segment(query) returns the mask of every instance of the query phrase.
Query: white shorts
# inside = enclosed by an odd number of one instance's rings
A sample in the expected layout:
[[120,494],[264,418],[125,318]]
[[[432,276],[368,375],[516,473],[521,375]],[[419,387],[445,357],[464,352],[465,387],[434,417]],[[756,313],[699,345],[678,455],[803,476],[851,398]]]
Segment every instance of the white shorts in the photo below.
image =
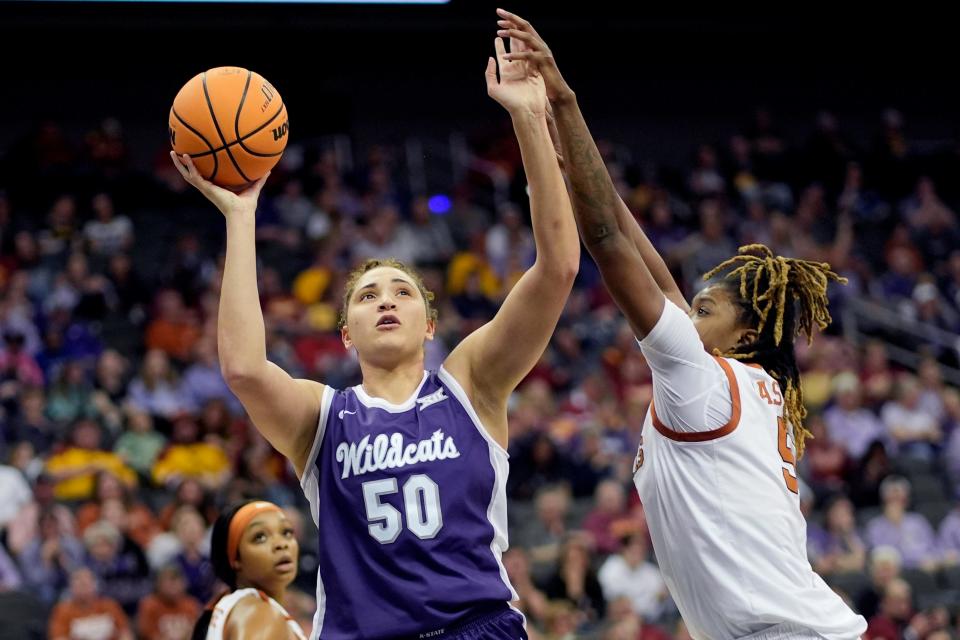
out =
[[779,624],[741,638],[738,640],[823,640],[823,636],[805,627],[791,622]]

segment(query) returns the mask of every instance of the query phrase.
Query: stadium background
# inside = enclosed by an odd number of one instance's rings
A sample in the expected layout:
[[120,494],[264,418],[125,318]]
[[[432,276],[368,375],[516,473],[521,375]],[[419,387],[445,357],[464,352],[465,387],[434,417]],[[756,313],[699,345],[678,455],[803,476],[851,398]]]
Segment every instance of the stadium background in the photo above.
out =
[[[507,117],[484,93],[482,71],[495,29],[493,8],[458,2],[438,7],[0,3],[0,47],[5,63],[0,109],[0,435],[0,637],[45,637],[48,612],[66,593],[70,572],[86,564],[100,577],[100,592],[122,604],[134,629],[159,624],[138,606],[177,566],[189,593],[203,601],[213,588],[202,535],[221,505],[244,496],[266,496],[302,512],[304,503],[291,473],[250,426],[217,376],[214,311],[223,238],[221,216],[181,182],[166,158],[166,110],[179,85],[202,69],[229,63],[254,68],[275,83],[291,109],[291,145],[265,193],[260,217],[261,297],[268,320],[270,356],[291,372],[342,386],[357,383],[357,370],[333,332],[343,274],[356,259],[376,254],[413,258],[440,297],[441,339],[430,346],[430,363],[491,315],[511,282],[531,258],[523,175]],[[598,139],[624,196],[690,293],[699,274],[747,241],[766,241],[779,252],[830,261],[852,280],[834,299],[835,327],[802,356],[814,440],[802,465],[812,563],[889,637],[958,637],[960,512],[954,511],[960,468],[957,332],[960,310],[958,91],[945,64],[951,56],[948,22],[926,12],[851,14],[813,5],[790,17],[744,8],[618,8],[593,2],[587,11],[527,2],[509,8],[528,15],[550,44]],[[644,520],[628,477],[649,390],[649,371],[586,257],[574,294],[549,350],[511,403],[511,551],[506,561],[534,630],[546,638],[685,638],[644,546]],[[309,619],[314,533],[308,516],[302,519],[301,593],[291,607]],[[104,467],[134,487],[125,491],[103,474],[56,483],[61,474]],[[907,516],[894,526],[902,489],[898,476],[912,483]]]

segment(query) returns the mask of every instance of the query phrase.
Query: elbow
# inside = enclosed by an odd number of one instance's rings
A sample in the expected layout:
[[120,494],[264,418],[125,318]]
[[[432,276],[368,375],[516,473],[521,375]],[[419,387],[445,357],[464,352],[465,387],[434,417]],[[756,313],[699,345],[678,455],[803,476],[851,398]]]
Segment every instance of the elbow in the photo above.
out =
[[235,392],[240,389],[248,388],[256,382],[260,376],[260,369],[255,367],[247,366],[237,363],[232,363],[221,361],[221,371],[224,379],[231,390]]
[[571,289],[579,271],[579,250],[576,255],[554,260],[538,265],[552,286],[559,286]]
[[555,278],[557,282],[569,288],[571,288],[579,272],[579,260],[568,260],[557,267],[555,274]]

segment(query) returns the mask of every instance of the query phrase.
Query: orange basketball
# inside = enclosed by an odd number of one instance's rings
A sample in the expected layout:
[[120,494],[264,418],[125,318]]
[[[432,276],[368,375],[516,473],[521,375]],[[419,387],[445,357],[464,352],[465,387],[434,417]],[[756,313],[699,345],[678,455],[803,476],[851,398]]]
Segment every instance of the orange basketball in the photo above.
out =
[[282,99],[274,87],[257,73],[239,67],[218,67],[197,75],[184,85],[175,98],[169,116],[169,133],[172,146],[178,155],[189,154],[202,176],[218,185],[234,189],[241,188],[265,175],[279,160],[286,145],[289,129],[287,111]]

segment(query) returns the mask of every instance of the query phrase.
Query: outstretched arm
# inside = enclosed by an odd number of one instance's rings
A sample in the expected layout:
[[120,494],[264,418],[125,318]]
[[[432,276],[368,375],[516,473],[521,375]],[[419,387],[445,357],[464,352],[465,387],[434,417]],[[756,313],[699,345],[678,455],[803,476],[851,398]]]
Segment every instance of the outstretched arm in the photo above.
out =
[[[511,115],[529,185],[532,223],[537,252],[536,261],[512,289],[494,319],[466,338],[449,357],[444,366],[460,379],[466,377],[473,392],[472,396],[495,413],[504,408],[508,396],[540,358],[549,341],[569,294],[578,269],[580,246],[569,199],[548,130],[546,119],[546,97],[542,78],[524,62],[507,62],[504,43],[499,37],[496,41],[497,62],[490,58],[486,73],[488,93],[505,107]],[[503,432],[491,434],[502,444],[506,443],[505,419],[501,425]],[[501,79],[496,79],[498,62]],[[520,45],[512,41],[511,50]]]
[[547,94],[551,104],[565,169],[571,185],[573,205],[582,233],[586,230],[583,224],[592,220],[608,219],[624,235],[639,254],[663,295],[685,311],[690,309],[664,261],[617,192],[578,105],[575,94],[561,75],[552,52],[531,24],[519,16],[503,10],[498,10],[500,35],[508,35],[526,44],[526,50],[506,55],[509,60],[523,60],[535,65],[544,78]]
[[279,367],[267,360],[264,323],[258,295],[255,246],[255,216],[257,200],[267,175],[238,195],[204,180],[188,156],[178,157],[171,151],[175,165],[185,180],[195,187],[223,213],[227,224],[227,247],[218,318],[218,347],[220,363],[224,377],[247,411],[258,430],[275,448],[292,462],[298,474],[302,475],[316,430],[324,386],[314,381],[294,379]]

